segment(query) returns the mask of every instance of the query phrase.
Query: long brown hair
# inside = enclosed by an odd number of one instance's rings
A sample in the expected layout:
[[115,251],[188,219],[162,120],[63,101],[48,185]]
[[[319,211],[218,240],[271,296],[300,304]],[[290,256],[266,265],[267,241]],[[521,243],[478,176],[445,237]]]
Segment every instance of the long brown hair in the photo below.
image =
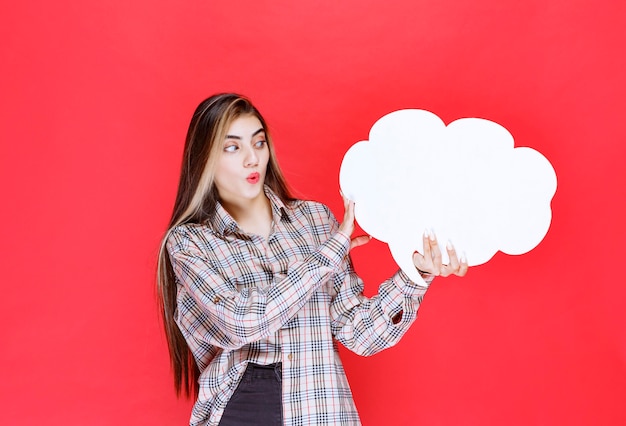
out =
[[170,222],[160,245],[157,270],[157,287],[159,308],[161,312],[168,344],[171,367],[173,372],[175,389],[178,396],[183,392],[188,397],[197,395],[199,370],[182,334],[174,319],[177,289],[174,272],[166,248],[166,243],[171,230],[176,226],[187,223],[202,223],[211,218],[215,211],[218,195],[214,184],[215,166],[223,147],[222,143],[232,122],[239,117],[250,114],[257,117],[265,130],[270,154],[266,175],[265,182],[286,204],[293,199],[277,162],[273,146],[266,123],[260,113],[247,98],[237,94],[227,93],[212,96],[200,103],[193,115],[187,133],[178,189]]

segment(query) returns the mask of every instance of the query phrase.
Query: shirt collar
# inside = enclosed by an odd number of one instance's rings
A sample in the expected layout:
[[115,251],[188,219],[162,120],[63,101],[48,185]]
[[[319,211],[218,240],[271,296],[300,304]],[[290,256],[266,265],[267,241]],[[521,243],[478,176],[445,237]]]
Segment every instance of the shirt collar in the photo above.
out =
[[277,196],[269,186],[265,185],[264,187],[265,193],[270,201],[272,208],[273,218],[276,223],[283,220],[289,220],[287,213],[289,210],[285,205],[281,199]]
[[[224,235],[232,234],[238,231],[239,228],[236,222],[219,201],[217,201],[215,214],[209,221],[211,228],[219,234]],[[287,213],[289,210],[278,196],[274,193],[272,189],[265,185],[264,188],[264,192],[270,201],[274,222],[285,220],[290,221]]]

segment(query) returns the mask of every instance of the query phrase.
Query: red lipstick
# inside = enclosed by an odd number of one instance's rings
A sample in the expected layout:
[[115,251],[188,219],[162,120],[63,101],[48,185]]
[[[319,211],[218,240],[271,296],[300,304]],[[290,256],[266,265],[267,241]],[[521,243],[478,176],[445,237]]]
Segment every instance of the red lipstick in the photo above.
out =
[[253,172],[255,173],[251,173],[246,179],[250,184],[254,184],[258,183],[260,179],[260,174],[257,172]]

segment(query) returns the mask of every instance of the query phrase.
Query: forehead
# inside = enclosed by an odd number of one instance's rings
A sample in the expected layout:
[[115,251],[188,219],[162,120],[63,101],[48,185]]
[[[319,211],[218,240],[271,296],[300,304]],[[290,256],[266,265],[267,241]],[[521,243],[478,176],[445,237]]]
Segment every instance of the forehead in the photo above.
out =
[[243,115],[233,120],[230,124],[227,131],[227,136],[250,137],[261,129],[263,129],[263,125],[257,117],[253,115]]

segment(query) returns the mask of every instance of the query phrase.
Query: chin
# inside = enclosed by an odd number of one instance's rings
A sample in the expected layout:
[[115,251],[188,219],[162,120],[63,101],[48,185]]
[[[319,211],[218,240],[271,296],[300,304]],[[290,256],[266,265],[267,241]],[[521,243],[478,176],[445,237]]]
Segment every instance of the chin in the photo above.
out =
[[249,188],[242,194],[244,198],[252,200],[257,198],[263,194],[264,193],[262,185],[256,183],[253,187]]

